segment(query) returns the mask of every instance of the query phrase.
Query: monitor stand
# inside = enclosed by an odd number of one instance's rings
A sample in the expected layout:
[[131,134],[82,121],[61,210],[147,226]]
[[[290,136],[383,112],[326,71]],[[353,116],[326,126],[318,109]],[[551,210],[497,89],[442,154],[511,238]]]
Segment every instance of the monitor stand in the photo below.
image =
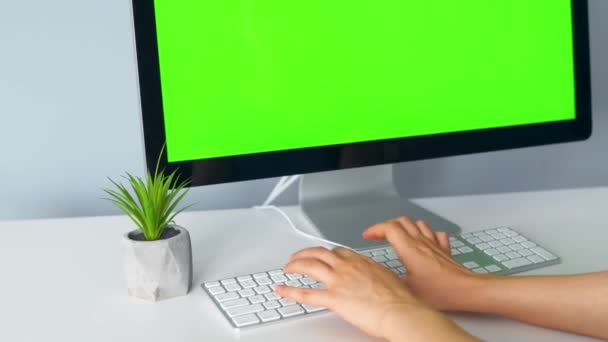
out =
[[393,164],[377,166],[311,174],[303,175],[300,181],[300,205],[303,211],[324,238],[357,249],[362,249],[377,246],[378,243],[367,241],[361,237],[361,233],[371,225],[404,215],[416,220],[426,220],[434,229],[448,232],[451,234],[460,232],[460,228],[453,223],[401,197],[396,188],[393,176]]

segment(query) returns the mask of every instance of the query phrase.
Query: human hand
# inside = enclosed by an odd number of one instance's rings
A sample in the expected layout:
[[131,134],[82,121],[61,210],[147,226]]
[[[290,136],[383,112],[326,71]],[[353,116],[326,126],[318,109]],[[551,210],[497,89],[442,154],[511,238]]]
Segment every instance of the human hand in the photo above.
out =
[[412,310],[425,307],[422,303],[412,296],[408,289],[394,273],[387,269],[380,266],[370,259],[344,248],[338,248],[331,250],[319,247],[302,250],[294,254],[284,268],[284,272],[306,274],[324,284],[326,288],[321,290],[306,289],[278,286],[276,290],[278,294],[296,301],[321,307],[326,307],[372,336],[379,337],[384,337],[383,321],[394,312],[401,310]]
[[364,238],[370,240],[388,240],[407,269],[407,273],[404,279],[407,285],[413,294],[438,310],[463,310],[467,295],[476,286],[480,286],[480,280],[491,276],[485,276],[474,273],[459,264],[451,258],[449,239],[447,233],[441,232],[434,232],[428,224],[423,221],[414,222],[405,216],[372,226],[363,233]]
[[402,339],[428,341],[441,339],[431,339],[431,336],[455,336],[466,335],[443,315],[431,309],[413,296],[405,284],[394,273],[370,259],[344,248],[337,248],[333,250],[318,247],[303,250],[294,254],[283,270],[287,273],[296,273],[305,274],[325,284],[325,289],[308,289],[283,286],[277,286],[276,291],[279,295],[301,303],[322,307],[326,307],[345,320],[358,327],[371,336],[397,341]]

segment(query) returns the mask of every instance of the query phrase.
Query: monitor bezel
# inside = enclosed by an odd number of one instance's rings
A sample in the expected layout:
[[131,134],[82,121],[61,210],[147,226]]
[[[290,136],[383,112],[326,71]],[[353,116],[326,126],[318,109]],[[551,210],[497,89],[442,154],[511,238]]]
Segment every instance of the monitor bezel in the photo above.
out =
[[139,84],[147,166],[150,171],[154,169],[161,153],[160,160],[161,167],[170,172],[177,169],[182,177],[190,178],[192,186],[216,184],[288,175],[319,172],[468,154],[583,140],[591,136],[591,91],[588,4],[588,0],[572,0],[576,99],[576,119],[564,121],[438,134],[433,135],[363,142],[225,157],[181,162],[168,163],[166,151],[163,147],[165,136],[154,8],[154,0],[132,0],[133,9]]

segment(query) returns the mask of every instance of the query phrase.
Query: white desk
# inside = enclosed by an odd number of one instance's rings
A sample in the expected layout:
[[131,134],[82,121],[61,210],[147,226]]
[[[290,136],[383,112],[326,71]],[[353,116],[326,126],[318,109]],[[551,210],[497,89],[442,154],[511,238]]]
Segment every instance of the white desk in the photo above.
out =
[[[194,268],[194,286],[189,296],[152,304],[127,297],[124,282],[120,236],[133,227],[125,217],[105,217],[7,222],[0,223],[0,341],[160,341],[291,341],[371,341],[371,339],[329,313],[245,331],[239,335],[232,329],[198,285],[205,280],[212,280],[282,265],[290,253],[311,244],[291,232],[283,220],[273,211],[231,210],[189,213],[180,216],[178,222],[190,230],[193,242]],[[608,269],[608,188],[428,199],[416,201],[465,227],[465,231],[501,225],[513,226],[559,254],[563,260],[562,264],[533,272],[539,274],[576,273]],[[457,323],[475,335],[490,341],[593,341],[587,338],[543,329],[501,318],[475,315],[451,314]],[[289,208],[288,212],[298,224],[307,225],[297,208]]]

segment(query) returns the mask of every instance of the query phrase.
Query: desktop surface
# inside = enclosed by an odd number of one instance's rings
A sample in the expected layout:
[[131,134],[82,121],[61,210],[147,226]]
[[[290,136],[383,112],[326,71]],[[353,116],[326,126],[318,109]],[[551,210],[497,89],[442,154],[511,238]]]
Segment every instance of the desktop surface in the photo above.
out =
[[[281,341],[288,337],[292,341],[375,341],[330,313],[314,315],[309,318],[238,332],[234,331],[199,286],[202,282],[245,273],[272,265],[281,266],[291,253],[313,244],[293,234],[280,217],[271,211],[235,210],[184,213],[177,221],[191,232],[194,263],[193,291],[187,296],[152,304],[127,297],[123,272],[123,258],[120,236],[132,228],[126,216],[4,222],[0,223],[0,257],[2,269],[2,283],[0,287],[0,321],[4,322],[0,335],[1,341],[121,341],[134,340],[157,341]],[[567,274],[607,270],[608,252],[604,244],[608,237],[608,212],[604,209],[608,201],[608,188],[596,188],[538,192],[423,199],[415,201],[461,225],[465,231],[504,225],[512,226],[556,252],[563,259],[561,264],[533,271],[528,274]],[[595,341],[590,338],[540,328],[498,317],[458,313],[449,315],[466,330],[485,340],[496,341]],[[298,225],[311,229],[297,207],[286,209]]]

